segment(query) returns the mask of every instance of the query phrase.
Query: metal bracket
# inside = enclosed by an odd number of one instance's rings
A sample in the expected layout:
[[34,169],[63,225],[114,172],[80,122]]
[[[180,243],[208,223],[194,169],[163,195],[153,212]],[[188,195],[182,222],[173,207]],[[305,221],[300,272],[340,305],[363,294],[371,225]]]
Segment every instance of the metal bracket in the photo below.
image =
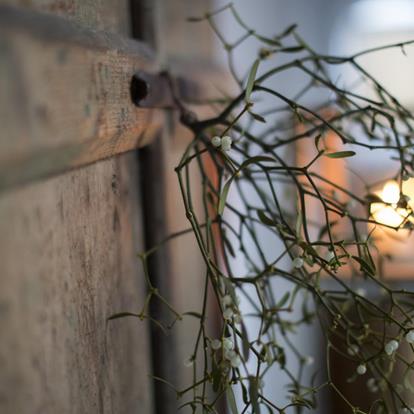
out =
[[132,78],[130,88],[130,92],[132,101],[137,107],[144,108],[178,109],[182,109],[180,102],[194,101],[194,97],[200,96],[200,87],[193,81],[179,77],[172,77],[168,72],[162,72],[158,74],[153,74],[143,71],[137,71]]

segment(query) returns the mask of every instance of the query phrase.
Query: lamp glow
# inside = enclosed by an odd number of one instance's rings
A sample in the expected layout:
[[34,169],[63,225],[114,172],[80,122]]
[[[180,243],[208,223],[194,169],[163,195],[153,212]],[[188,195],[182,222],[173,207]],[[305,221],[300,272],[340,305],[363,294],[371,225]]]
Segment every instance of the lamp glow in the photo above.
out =
[[384,186],[381,192],[376,194],[386,203],[391,205],[385,205],[382,203],[372,203],[371,206],[370,211],[376,222],[389,226],[397,228],[403,223],[409,214],[409,211],[403,208],[398,208],[397,204],[400,198],[400,189],[398,183],[395,181],[388,181]]
[[400,190],[397,182],[395,181],[388,181],[384,186],[382,192],[380,196],[383,201],[387,203],[393,204],[397,204],[399,200],[400,196]]

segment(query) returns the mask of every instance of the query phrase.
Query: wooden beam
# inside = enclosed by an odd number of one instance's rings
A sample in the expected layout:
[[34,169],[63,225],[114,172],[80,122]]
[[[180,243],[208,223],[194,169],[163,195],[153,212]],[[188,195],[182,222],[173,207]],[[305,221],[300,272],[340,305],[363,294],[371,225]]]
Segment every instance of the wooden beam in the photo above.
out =
[[124,38],[109,33],[90,30],[60,17],[7,6],[0,7],[0,191],[36,179],[44,177],[121,153],[147,144],[156,134],[162,121],[162,114],[160,110],[138,109],[132,104],[129,90],[131,76],[138,70],[152,71],[156,69],[155,60],[150,49],[138,41]]
[[[0,7],[0,193],[19,185],[56,174],[125,152],[148,145],[159,132],[164,119],[162,109],[138,108],[132,104],[130,94],[130,82],[134,73],[138,70],[157,74],[158,68],[154,54],[146,44],[110,33],[91,30],[58,16],[6,6]],[[191,102],[216,97],[220,90],[229,89],[229,74],[209,62],[186,61],[182,59],[169,62],[172,74],[184,75],[194,85],[184,98]]]

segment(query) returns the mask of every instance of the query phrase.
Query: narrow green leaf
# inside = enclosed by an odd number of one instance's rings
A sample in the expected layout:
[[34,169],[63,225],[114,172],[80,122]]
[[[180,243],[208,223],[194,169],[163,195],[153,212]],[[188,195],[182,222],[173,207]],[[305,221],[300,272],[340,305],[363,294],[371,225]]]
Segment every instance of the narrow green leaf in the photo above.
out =
[[361,267],[361,271],[362,271],[372,276],[375,276],[376,272],[377,271],[373,268],[372,267],[370,263],[369,263],[365,260],[364,259],[357,256],[352,256],[353,259],[359,263]]
[[256,38],[264,43],[265,43],[272,46],[279,46],[281,45],[280,41],[273,39],[262,36],[256,34]]
[[190,312],[185,312],[181,315],[185,315],[192,316],[198,319],[202,319],[202,315],[201,314],[197,312],[189,311]]
[[319,134],[315,137],[314,144],[315,142],[315,146],[318,152],[320,152],[319,145],[320,139],[322,138],[322,134]]
[[250,96],[253,90],[254,84],[256,77],[257,71],[260,61],[259,59],[256,59],[252,66],[252,67],[249,74],[246,86],[245,98],[246,102],[250,102]]
[[230,188],[232,182],[234,178],[234,176],[232,176],[225,184],[223,188],[222,192],[220,196],[218,208],[218,214],[221,215],[222,215],[225,207],[226,202]]
[[266,123],[266,122],[265,118],[258,114],[251,111],[249,111],[250,115],[256,120],[262,123]]
[[204,18],[206,17],[188,17],[186,20],[189,22],[200,22],[206,19]]
[[304,46],[293,46],[295,47],[290,47],[284,48],[279,51],[283,52],[288,53],[293,53],[301,51],[305,49]]
[[339,220],[335,220],[337,221],[332,221],[325,225],[321,228],[318,235],[318,239],[320,240],[322,239],[324,235],[328,233],[328,229],[330,228],[331,229],[339,223]]
[[246,387],[243,382],[241,382],[239,383],[242,389],[242,398],[244,403],[247,404],[249,403],[248,394],[247,388]]
[[136,317],[142,319],[141,315],[135,313],[127,312],[119,312],[121,313],[114,314],[107,318],[108,321],[111,320],[127,317]]
[[220,368],[217,364],[214,358],[213,357],[212,364],[212,382],[213,390],[214,392],[218,392],[220,388],[221,382],[221,377],[222,377]]
[[296,236],[299,240],[301,238],[301,234],[302,220],[302,215],[300,211],[298,211],[298,213],[295,228]]
[[256,156],[250,158],[242,163],[239,168],[237,172],[233,174],[230,178],[225,184],[223,188],[222,192],[220,196],[218,208],[218,215],[222,215],[224,210],[229,190],[232,182],[239,172],[248,166],[248,165],[266,161],[271,162],[275,162],[274,158],[266,156]]
[[285,352],[283,348],[279,346],[278,349],[278,354],[277,359],[282,369],[284,369],[284,368],[286,364],[286,356]]
[[220,196],[217,212],[221,217],[223,214],[224,208],[226,205],[227,196],[228,196],[231,184],[239,172],[246,167],[251,164],[255,164],[261,161],[275,162],[274,158],[259,155],[256,157],[252,157],[245,161],[241,165],[237,173],[233,174],[229,179],[224,186]]
[[326,153],[324,155],[330,158],[336,159],[337,158],[342,158],[351,157],[355,155],[356,153],[353,151],[338,151],[340,152]]
[[250,348],[247,331],[245,324],[242,321],[241,325],[242,333],[242,347],[244,360],[247,362],[249,358]]
[[277,37],[279,38],[284,37],[288,35],[294,31],[297,27],[297,25],[296,23],[289,26]]
[[173,384],[166,380],[160,377],[152,375],[149,376],[154,380],[162,383],[168,386],[177,393],[177,390]]
[[257,214],[260,221],[267,226],[276,227],[278,223],[272,219],[267,216],[266,215],[263,210],[257,210]]
[[376,119],[376,114],[374,113],[371,119],[370,133],[373,133],[375,129],[377,124]]
[[253,410],[253,414],[260,414],[260,407],[258,401],[258,383],[256,378],[250,375],[249,380],[249,394],[250,400]]
[[283,307],[287,302],[288,301],[290,296],[290,292],[286,292],[281,299],[276,305],[277,308],[283,308]]
[[223,238],[223,241],[225,246],[227,250],[234,259],[236,256],[232,245],[230,241],[227,237],[225,233],[222,234]]
[[366,245],[365,245],[362,247],[365,254],[364,258],[366,259],[369,264],[371,269],[373,270],[374,274],[376,274],[376,266],[368,246]]
[[268,156],[254,156],[243,162],[240,167],[239,170],[241,170],[245,168],[249,165],[252,164],[256,164],[260,162],[275,162],[277,161],[273,158]]
[[226,390],[227,401],[230,407],[232,414],[238,414],[238,411],[235,398],[234,393],[231,386],[229,386]]

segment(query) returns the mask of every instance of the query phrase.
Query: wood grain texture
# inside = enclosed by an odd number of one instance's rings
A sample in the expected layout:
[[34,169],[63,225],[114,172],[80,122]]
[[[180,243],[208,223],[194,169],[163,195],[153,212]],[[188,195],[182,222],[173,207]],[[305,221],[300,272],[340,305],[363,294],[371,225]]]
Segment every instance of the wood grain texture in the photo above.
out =
[[0,0],[0,4],[22,7],[31,10],[46,12],[67,18],[89,28],[108,31],[120,34],[126,36],[130,35],[130,27],[129,4],[129,0]]
[[[147,143],[159,127],[160,119],[156,111],[138,110],[129,102],[129,79],[137,69],[153,70],[153,55],[143,44],[121,37],[129,33],[128,1],[94,0],[0,0],[0,4],[18,5],[22,8],[0,6],[0,191],[0,210],[0,328],[5,334],[0,342],[0,414],[88,414],[92,413],[131,414],[153,412],[149,330],[147,323],[128,318],[105,323],[112,313],[126,311],[137,312],[143,304],[146,288],[136,254],[142,247],[142,217],[138,168],[135,154],[116,155]],[[73,171],[66,171],[108,157],[113,157]],[[31,182],[60,172],[66,173],[52,178]],[[25,187],[14,187],[27,182]]]
[[125,414],[152,413],[150,369],[149,329],[146,323],[132,319],[122,319],[110,322],[106,328],[106,318],[111,314],[122,311],[137,311],[142,304],[145,287],[136,253],[141,247],[142,227],[138,194],[138,176],[135,154],[125,154],[0,196],[0,284],[0,329],[3,334],[0,343],[0,412],[11,414],[81,414],[102,413]]
[[149,49],[137,41],[126,39],[110,33],[86,29],[62,18],[20,9],[0,6],[0,109],[0,118],[2,125],[0,136],[0,190],[71,168],[83,165],[139,147],[149,142],[160,124],[160,113],[154,110],[138,109],[131,103],[129,87],[132,74],[139,69],[152,70],[154,66],[152,55]]
[[[0,233],[0,329],[8,335],[0,343],[0,413],[21,414],[153,413],[152,392],[149,377],[151,356],[148,326],[133,319],[119,320],[110,324],[105,334],[105,318],[117,311],[137,311],[142,303],[145,288],[135,254],[142,242],[141,205],[136,196],[140,188],[136,175],[137,166],[133,154],[117,155],[148,143],[169,122],[162,122],[161,111],[137,110],[129,101],[129,79],[138,68],[156,72],[158,60],[141,44],[118,35],[123,31],[117,23],[112,26],[99,8],[107,0],[17,1],[12,3],[28,8],[0,7]],[[208,96],[215,95],[214,85],[225,79],[207,63],[210,40],[199,33],[187,41],[177,40],[172,31],[178,29],[182,40],[185,34],[178,26],[186,18],[179,0],[166,4],[168,15],[161,25],[166,30],[159,38],[160,44],[168,48],[169,61],[174,73],[190,75],[201,81]],[[190,234],[182,244],[174,244],[170,283],[173,300],[180,310],[196,309],[200,302],[204,271],[194,240]],[[167,231],[188,227],[185,217],[176,213],[181,203],[173,169],[189,137],[180,129],[164,133],[166,166],[165,213],[168,217]],[[181,340],[177,358],[168,347],[165,357],[171,360],[180,384],[188,384],[191,370],[185,369],[181,361],[190,354],[193,339],[194,321],[187,319],[177,329]],[[116,2],[111,3],[115,23],[122,22]],[[177,412],[175,402],[161,414]],[[154,223],[146,223],[150,232],[155,232]],[[45,179],[54,173],[63,173],[59,176]]]

